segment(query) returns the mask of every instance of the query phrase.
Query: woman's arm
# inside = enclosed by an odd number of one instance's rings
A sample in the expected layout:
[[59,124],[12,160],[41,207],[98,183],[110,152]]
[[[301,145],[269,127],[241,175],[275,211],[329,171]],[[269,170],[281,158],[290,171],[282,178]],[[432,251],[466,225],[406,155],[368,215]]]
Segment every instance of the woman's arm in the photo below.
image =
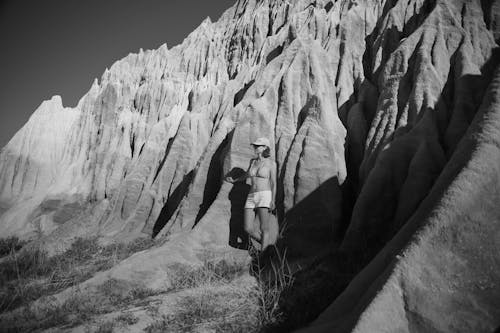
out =
[[248,172],[245,172],[244,174],[240,176],[233,180],[235,182],[244,181],[248,176]]
[[247,180],[245,179],[249,177],[249,171],[251,167],[254,160],[255,159],[251,159],[248,167],[245,173],[238,177],[233,179],[233,178],[229,176],[225,178],[227,179],[226,180],[232,183],[240,181],[242,181]]

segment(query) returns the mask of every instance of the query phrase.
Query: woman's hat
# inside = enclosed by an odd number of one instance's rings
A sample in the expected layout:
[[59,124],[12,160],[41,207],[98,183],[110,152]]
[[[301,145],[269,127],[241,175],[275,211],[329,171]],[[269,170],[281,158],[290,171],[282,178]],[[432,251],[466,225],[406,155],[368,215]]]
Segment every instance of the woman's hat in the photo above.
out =
[[253,142],[251,144],[255,146],[266,146],[266,147],[270,148],[270,143],[268,139],[264,137],[261,137],[259,138]]

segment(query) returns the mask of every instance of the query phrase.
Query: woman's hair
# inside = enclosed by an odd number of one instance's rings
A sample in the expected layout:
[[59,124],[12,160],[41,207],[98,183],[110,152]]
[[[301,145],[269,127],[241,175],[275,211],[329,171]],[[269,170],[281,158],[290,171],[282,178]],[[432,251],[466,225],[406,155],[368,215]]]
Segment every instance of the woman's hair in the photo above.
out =
[[262,156],[266,158],[270,157],[271,154],[270,149],[270,148],[266,146],[265,150],[263,151]]

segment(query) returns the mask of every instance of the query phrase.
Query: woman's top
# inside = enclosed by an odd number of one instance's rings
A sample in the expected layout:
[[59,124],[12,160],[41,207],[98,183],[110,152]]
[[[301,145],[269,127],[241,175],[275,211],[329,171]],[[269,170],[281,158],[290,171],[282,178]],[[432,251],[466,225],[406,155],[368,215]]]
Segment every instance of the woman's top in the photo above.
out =
[[262,191],[271,190],[270,177],[270,171],[269,166],[267,160],[263,160],[258,164],[258,159],[252,159],[250,165],[248,172],[248,175],[251,179],[251,186],[250,193]]

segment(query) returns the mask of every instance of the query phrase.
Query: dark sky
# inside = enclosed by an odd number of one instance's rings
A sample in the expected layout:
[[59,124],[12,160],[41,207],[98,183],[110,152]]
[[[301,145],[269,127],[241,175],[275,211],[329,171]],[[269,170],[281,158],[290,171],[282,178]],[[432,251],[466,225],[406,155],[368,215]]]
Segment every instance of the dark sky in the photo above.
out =
[[131,52],[136,53],[141,49],[154,49],[166,42],[169,48],[178,44],[208,16],[215,22],[227,8],[234,4],[236,0],[53,0],[16,0],[6,1],[0,0],[0,148],[4,146],[23,125],[43,100],[49,99],[54,95],[61,95],[64,107],[75,107],[78,101],[89,89],[94,78],[99,78],[105,69]]

